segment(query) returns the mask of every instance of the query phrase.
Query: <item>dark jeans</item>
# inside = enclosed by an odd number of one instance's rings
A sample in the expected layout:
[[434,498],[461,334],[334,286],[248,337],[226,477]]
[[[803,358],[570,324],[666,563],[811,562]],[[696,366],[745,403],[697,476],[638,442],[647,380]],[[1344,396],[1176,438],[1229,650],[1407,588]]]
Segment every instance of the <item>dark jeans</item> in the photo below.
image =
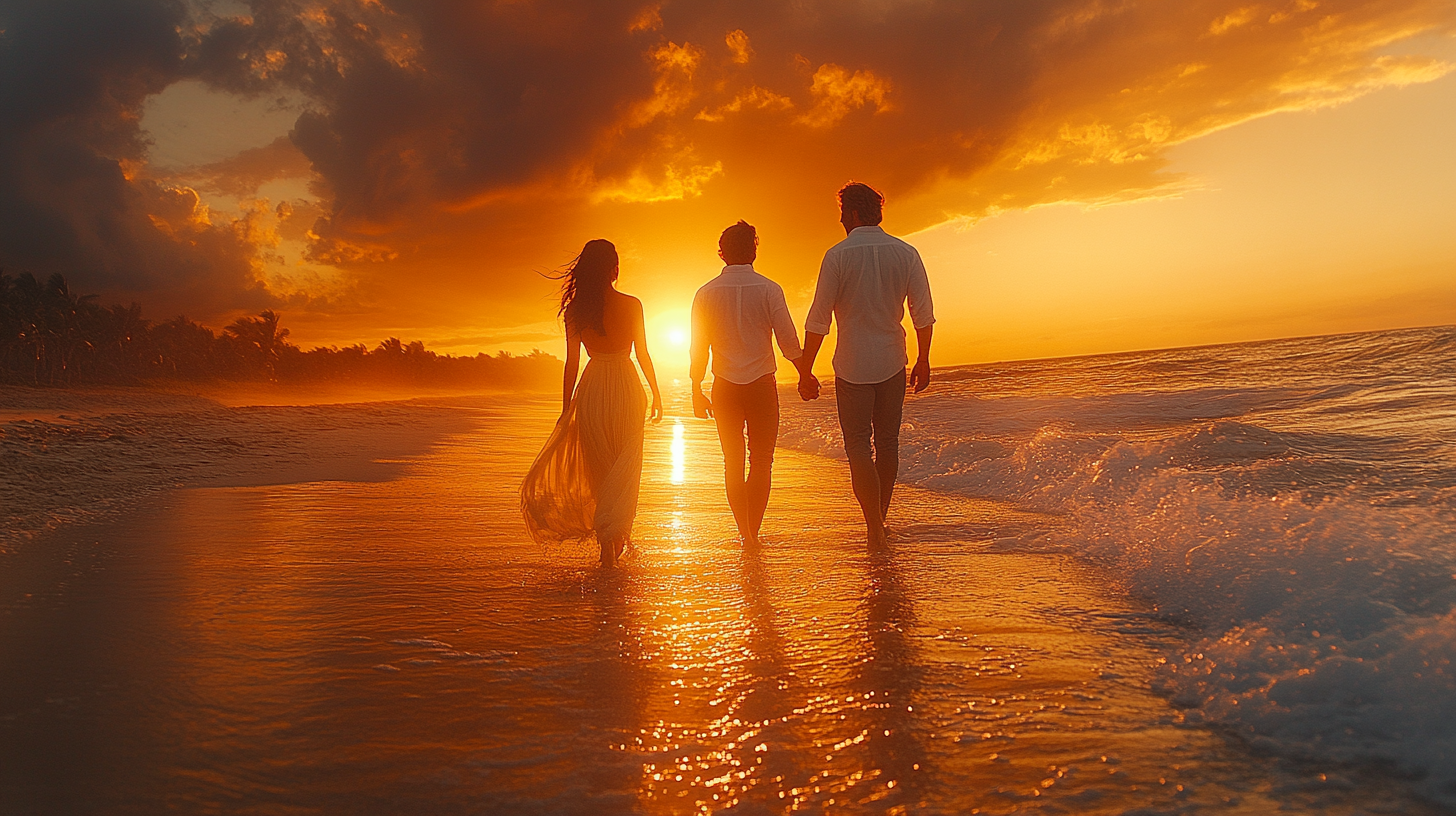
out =
[[[757,536],[770,495],[772,463],[779,422],[778,394],[774,374],[767,375],[744,386],[724,379],[715,379],[711,395],[716,423],[725,462],[725,478],[729,503],[742,534]],[[745,472],[745,427],[748,468]]]
[[878,508],[881,522],[887,513],[898,472],[898,436],[902,418],[906,387],[906,372],[902,371],[878,384],[856,384],[835,378],[837,412],[850,468],[853,489],[869,524],[871,508]]

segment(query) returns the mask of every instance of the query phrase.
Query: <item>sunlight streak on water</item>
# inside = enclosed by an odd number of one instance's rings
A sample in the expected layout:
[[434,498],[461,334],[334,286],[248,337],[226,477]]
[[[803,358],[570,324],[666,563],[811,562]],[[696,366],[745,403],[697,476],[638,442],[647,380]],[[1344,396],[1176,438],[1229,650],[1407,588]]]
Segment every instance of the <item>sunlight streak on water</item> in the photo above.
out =
[[672,441],[670,445],[671,463],[670,483],[676,486],[684,484],[685,475],[686,445],[684,434],[684,427],[681,419],[674,418]]
[[985,530],[1029,523],[1004,508],[907,489],[896,497],[900,530],[940,530],[940,538],[910,535],[886,557],[867,557],[842,464],[782,450],[761,551],[743,551],[726,508],[712,423],[686,419],[648,428],[641,507],[625,567],[604,573],[587,547],[539,547],[526,540],[514,489],[557,413],[548,401],[494,415],[477,431],[452,439],[393,481],[182,491],[135,520],[93,534],[124,554],[93,579],[104,603],[71,603],[45,628],[32,607],[11,606],[0,622],[44,644],[81,644],[67,660],[38,663],[42,647],[0,638],[7,662],[69,683],[0,711],[0,736],[27,746],[25,785],[56,812],[371,812],[672,815],[722,812],[882,814],[1205,812],[1238,804],[1247,812],[1356,810],[1272,774],[1215,734],[1182,725],[1178,712],[1148,690],[1159,641],[1179,634],[1104,589],[1109,580],[1063,557],[982,553]]

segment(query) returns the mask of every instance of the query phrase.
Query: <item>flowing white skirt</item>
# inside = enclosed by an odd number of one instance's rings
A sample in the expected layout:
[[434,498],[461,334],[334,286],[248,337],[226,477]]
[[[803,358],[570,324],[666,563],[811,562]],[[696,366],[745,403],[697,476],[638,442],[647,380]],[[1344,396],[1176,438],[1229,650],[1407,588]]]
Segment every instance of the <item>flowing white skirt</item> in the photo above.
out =
[[647,399],[629,352],[594,355],[585,367],[571,402],[526,475],[521,488],[521,504],[527,527],[536,542],[553,543],[594,537],[600,542],[626,541],[630,535],[638,501],[643,453],[643,437]]

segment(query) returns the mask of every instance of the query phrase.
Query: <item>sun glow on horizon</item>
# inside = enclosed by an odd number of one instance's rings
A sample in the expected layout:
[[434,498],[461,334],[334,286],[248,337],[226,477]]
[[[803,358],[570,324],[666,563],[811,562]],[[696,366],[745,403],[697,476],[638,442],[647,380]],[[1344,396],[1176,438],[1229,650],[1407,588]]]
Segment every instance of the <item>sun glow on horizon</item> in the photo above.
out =
[[646,331],[649,350],[656,365],[669,372],[686,371],[689,366],[689,345],[691,338],[689,326],[689,309],[684,306],[662,310],[650,315],[646,321]]
[[[273,0],[222,4],[177,38],[183,8],[217,3],[147,1],[125,5],[96,42],[172,43],[168,60],[91,60],[66,4],[36,4],[34,21],[1,32],[41,97],[54,96],[1,147],[7,166],[35,169],[24,184],[0,185],[0,208],[45,217],[0,219],[0,268],[65,274],[71,287],[110,302],[138,301],[154,323],[181,314],[215,327],[266,308],[280,313],[298,347],[372,345],[393,335],[447,355],[564,353],[552,276],[593,237],[618,247],[622,289],[645,304],[647,349],[667,380],[688,371],[692,293],[721,269],[717,236],[741,218],[759,230],[758,271],[781,284],[800,332],[824,251],[843,237],[833,191],[853,177],[887,193],[884,227],[922,252],[936,298],[935,366],[1451,323],[1456,317],[1456,152],[1456,6],[1441,0],[1291,0],[1277,10],[1228,0],[1085,11],[1077,0],[1039,4],[847,6],[821,19],[783,3],[745,7],[725,30],[713,4],[681,3],[667,16],[609,4],[593,12],[605,24],[583,32],[531,4],[341,3],[360,27],[344,41],[330,27],[255,25],[250,8],[293,8]],[[228,60],[204,81],[186,66],[187,38],[228,50],[240,26],[251,32],[254,59]],[[67,53],[85,81],[62,81],[44,59]],[[549,105],[585,87],[596,104]],[[52,143],[85,161],[51,163]],[[601,47],[581,64],[579,34]],[[402,129],[376,127],[382,115],[411,123]],[[832,336],[816,369],[830,367]]]

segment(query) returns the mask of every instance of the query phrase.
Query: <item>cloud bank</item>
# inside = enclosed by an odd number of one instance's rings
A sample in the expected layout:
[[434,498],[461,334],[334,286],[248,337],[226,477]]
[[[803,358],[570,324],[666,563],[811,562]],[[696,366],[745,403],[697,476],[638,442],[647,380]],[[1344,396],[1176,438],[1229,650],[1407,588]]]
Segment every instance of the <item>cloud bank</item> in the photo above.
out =
[[[456,333],[539,322],[545,285],[532,271],[558,264],[587,238],[610,232],[644,257],[696,230],[710,246],[716,227],[752,211],[765,235],[779,236],[807,281],[832,219],[821,216],[838,184],[855,177],[886,190],[901,230],[1057,201],[1106,202],[1167,194],[1185,182],[1165,172],[1164,152],[1172,145],[1270,113],[1337,105],[1380,88],[1433,80],[1452,66],[1396,48],[1421,34],[1456,32],[1456,8],[1446,0],[1279,0],[1275,2],[1075,0],[991,4],[940,0],[757,2],[550,2],[546,0],[255,0],[231,9],[164,0],[0,0],[0,265],[66,273],[83,288],[130,294],[203,316],[285,302],[324,314],[394,314],[403,324],[454,326]],[[184,79],[241,97],[292,92],[308,101],[288,135],[220,162],[165,174],[150,166],[139,114],[147,98]],[[327,287],[296,276],[282,286],[278,246],[291,240],[302,247],[302,264],[339,274]],[[294,201],[262,200],[265,184],[299,178],[310,192]],[[220,194],[239,203],[225,215],[204,202]]]

